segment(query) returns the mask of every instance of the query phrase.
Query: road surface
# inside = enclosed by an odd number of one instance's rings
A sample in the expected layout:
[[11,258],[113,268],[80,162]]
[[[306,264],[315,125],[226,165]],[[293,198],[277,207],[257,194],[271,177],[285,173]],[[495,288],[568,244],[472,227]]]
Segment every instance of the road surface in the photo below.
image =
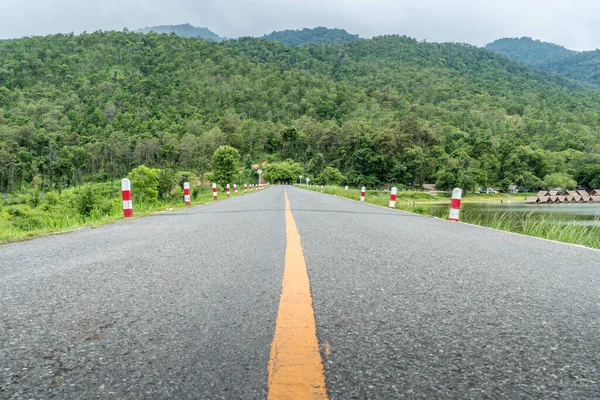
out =
[[[252,399],[283,398],[276,386],[309,370],[317,380],[322,373],[326,388],[309,388],[334,399],[459,398],[600,398],[600,255],[598,251],[395,211],[286,186],[276,186],[261,192],[208,205],[0,247],[0,399],[86,398],[117,399]],[[312,349],[306,342],[317,347],[315,362],[302,366],[285,364]],[[298,318],[294,306],[301,303],[304,314]]]

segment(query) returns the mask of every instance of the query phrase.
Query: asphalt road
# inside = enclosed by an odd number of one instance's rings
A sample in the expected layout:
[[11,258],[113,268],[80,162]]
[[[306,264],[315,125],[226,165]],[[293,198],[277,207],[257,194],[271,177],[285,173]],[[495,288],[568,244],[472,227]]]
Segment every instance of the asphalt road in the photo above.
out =
[[[331,399],[460,398],[600,398],[600,252],[592,250],[404,213],[285,186],[304,249],[328,394]],[[0,399],[52,398],[153,399],[180,398],[211,399],[263,399],[268,395],[267,366],[276,322],[283,270],[286,233],[284,213],[284,187],[273,187],[262,192],[218,203],[0,247]]]

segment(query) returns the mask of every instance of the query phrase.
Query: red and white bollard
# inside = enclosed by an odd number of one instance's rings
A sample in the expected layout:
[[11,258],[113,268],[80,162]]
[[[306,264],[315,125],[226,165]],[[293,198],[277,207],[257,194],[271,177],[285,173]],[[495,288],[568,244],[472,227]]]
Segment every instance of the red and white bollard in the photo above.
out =
[[344,194],[346,194],[348,190],[348,186],[345,186],[344,190]]
[[247,191],[247,184],[244,184],[244,192],[246,195]]
[[323,192],[324,187],[325,186],[321,185],[320,191]]
[[397,193],[397,188],[395,187],[394,186],[391,190],[389,206],[389,208],[395,208]]
[[230,197],[230,184],[227,184],[226,187],[226,196],[229,197]]
[[184,188],[184,201],[185,205],[190,205],[191,203],[190,189],[190,185],[188,182],[184,182],[183,186]]
[[212,184],[213,199],[216,200],[217,200],[217,184],[215,183]]
[[363,202],[365,201],[366,192],[366,188],[363,186],[361,189],[361,196],[360,201]]
[[452,198],[450,207],[449,220],[451,221],[458,222],[462,195],[462,190],[459,188],[455,188],[452,192]]
[[234,185],[234,192],[236,196],[237,196],[239,192],[238,191],[237,185],[235,183]]
[[131,184],[129,179],[126,178],[121,180],[122,194],[122,198],[124,218],[129,218],[133,216],[132,205]]

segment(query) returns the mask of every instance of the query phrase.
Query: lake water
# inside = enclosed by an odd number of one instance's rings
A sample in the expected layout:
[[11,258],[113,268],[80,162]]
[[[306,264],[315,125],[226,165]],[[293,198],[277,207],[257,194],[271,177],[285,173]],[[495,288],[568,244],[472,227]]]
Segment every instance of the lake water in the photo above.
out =
[[[537,218],[542,217],[556,219],[558,223],[600,226],[600,203],[582,204],[562,204],[532,205],[512,203],[506,203],[502,204],[498,203],[476,204],[463,203],[461,207],[461,214],[465,219],[465,223],[469,219],[476,218],[478,219],[483,218],[488,219],[506,212],[525,218]],[[429,211],[432,216],[443,217],[448,213],[449,205],[432,205]]]

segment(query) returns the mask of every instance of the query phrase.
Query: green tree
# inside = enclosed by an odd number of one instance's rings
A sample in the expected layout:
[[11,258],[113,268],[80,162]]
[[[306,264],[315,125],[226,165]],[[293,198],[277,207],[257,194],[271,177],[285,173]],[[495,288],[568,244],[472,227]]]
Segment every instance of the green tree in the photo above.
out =
[[567,189],[574,189],[578,183],[568,174],[564,173],[553,173],[545,176],[543,181],[543,185],[545,189],[552,189],[556,188]]
[[43,182],[40,176],[36,175],[33,179],[27,192],[26,199],[27,204],[34,208],[38,206],[40,202],[40,198],[41,188]]
[[167,200],[168,197],[171,191],[177,183],[177,175],[172,169],[166,168],[160,170],[159,174],[158,183],[158,194],[163,200]]
[[337,169],[330,166],[327,166],[321,173],[318,177],[318,181],[320,184],[329,185],[329,184],[333,185],[337,185],[342,183],[345,179],[344,175]]
[[444,190],[449,191],[456,187],[458,183],[458,178],[454,173],[443,170],[436,175],[436,181],[435,186],[440,190]]
[[215,152],[212,159],[212,166],[214,179],[216,183],[222,186],[226,186],[226,184],[231,184],[235,182],[239,172],[238,168],[240,156],[238,151],[234,148],[230,146],[220,146]]
[[128,175],[128,177],[131,181],[132,191],[132,197],[134,201],[151,202],[157,202],[159,194],[158,187],[160,170],[146,167],[144,164],[132,170]]

